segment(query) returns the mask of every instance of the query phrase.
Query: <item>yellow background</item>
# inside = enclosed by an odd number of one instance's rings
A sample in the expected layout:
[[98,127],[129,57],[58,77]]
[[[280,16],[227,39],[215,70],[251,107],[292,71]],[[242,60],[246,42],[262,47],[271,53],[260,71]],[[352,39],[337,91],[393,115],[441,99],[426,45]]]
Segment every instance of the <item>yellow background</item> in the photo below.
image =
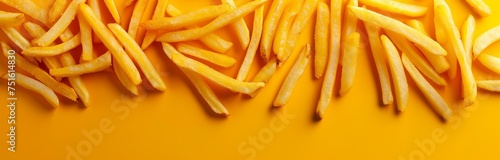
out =
[[[322,82],[313,78],[313,66],[309,64],[294,91],[287,106],[276,110],[271,107],[275,95],[291,63],[287,63],[266,86],[258,97],[251,99],[244,95],[236,94],[213,84],[214,90],[232,115],[226,118],[214,116],[193,86],[177,67],[164,55],[159,44],[155,43],[146,51],[165,81],[168,88],[164,93],[154,91],[142,92],[141,97],[131,98],[114,75],[106,72],[82,76],[92,96],[92,107],[86,108],[62,98],[62,106],[51,110],[43,98],[17,86],[17,153],[8,153],[6,143],[8,107],[0,107],[0,128],[1,138],[0,159],[64,159],[72,149],[85,159],[288,159],[409,159],[413,156],[417,159],[499,159],[500,131],[500,109],[497,105],[500,100],[500,94],[480,90],[476,104],[466,109],[459,105],[458,79],[453,81],[448,80],[450,86],[437,88],[455,111],[454,119],[445,123],[434,113],[413,81],[409,79],[410,99],[407,112],[397,113],[394,106],[381,106],[378,81],[364,30],[361,26],[362,44],[355,83],[349,94],[343,97],[335,96],[322,121],[315,121],[313,117]],[[229,76],[235,77],[244,55],[232,29],[226,27],[216,32],[236,45],[226,54],[237,59],[238,63],[231,69],[216,68]],[[500,2],[492,0],[485,0],[493,10],[493,16],[478,19],[475,36],[499,24],[500,12]],[[172,4],[184,11],[220,3],[218,0],[171,0]],[[459,27],[471,11],[463,1],[447,0],[451,7]],[[500,77],[474,61],[474,72],[477,79],[492,79]],[[299,46],[312,42],[313,17],[304,33]],[[102,132],[102,140],[93,145],[84,132]],[[133,7],[124,9],[120,0],[117,5],[127,24]],[[6,104],[6,81],[2,79],[0,92],[2,104]],[[427,25],[428,32],[432,30],[432,8],[426,17],[421,18]],[[500,44],[496,43],[483,54],[499,55]],[[432,0],[404,0],[411,3],[432,7]],[[250,74],[251,78],[263,64],[257,60]],[[106,21],[111,22],[111,17],[101,1],[102,10]],[[6,73],[6,59],[2,55],[0,73]],[[151,14],[157,0],[150,0],[147,14]],[[292,115],[283,121],[277,116],[284,113]],[[245,18],[251,28],[253,13]],[[255,147],[249,144],[253,137],[260,145]],[[49,9],[51,3],[41,4],[49,1],[39,1],[40,5]],[[2,4],[0,9],[14,11]],[[239,6],[248,0],[236,0]],[[7,40],[2,31],[0,40]],[[106,123],[103,131],[100,123]],[[337,81],[335,92],[339,90]]]

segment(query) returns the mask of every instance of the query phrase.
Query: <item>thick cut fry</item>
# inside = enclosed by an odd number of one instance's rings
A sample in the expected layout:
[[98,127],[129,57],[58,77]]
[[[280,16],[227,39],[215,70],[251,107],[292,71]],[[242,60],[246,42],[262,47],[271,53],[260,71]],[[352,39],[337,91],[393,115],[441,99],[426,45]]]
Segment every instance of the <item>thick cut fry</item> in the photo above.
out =
[[495,42],[500,40],[500,26],[497,26],[483,33],[478,37],[475,39],[473,47],[473,50],[475,57],[479,56],[485,49]]
[[16,26],[24,22],[25,21],[25,17],[23,13],[14,13],[2,11],[0,11],[0,26],[8,26],[6,27]]
[[479,80],[481,81],[476,81],[477,86],[482,89],[494,92],[500,92],[500,80]]
[[89,61],[93,59],[92,55],[93,49],[92,33],[92,29],[88,22],[86,21],[81,13],[78,13],[77,15],[79,23],[81,37],[81,41],[82,49],[81,59],[85,61]]
[[[435,31],[435,35],[437,42],[441,44],[445,49],[448,53],[451,49],[452,51],[451,46],[449,41],[449,37],[446,35],[446,31],[444,29],[444,25],[437,15],[436,11],[438,6],[446,4],[446,2],[441,0],[434,0],[434,17],[433,19]],[[459,67],[458,64],[456,53],[451,52],[453,53],[449,53],[446,57],[447,60],[450,65],[450,67],[448,71],[448,75],[450,79],[455,79],[457,75],[457,71]]]
[[278,25],[280,20],[287,5],[289,4],[290,0],[274,0],[271,5],[270,9],[265,19],[263,26],[263,33],[267,33],[262,35],[261,43],[260,44],[260,54],[262,58],[266,62],[270,60],[273,40],[275,36]]
[[482,17],[486,17],[492,14],[490,13],[492,12],[489,6],[482,0],[465,0],[469,5],[476,13]]
[[394,0],[360,0],[361,3],[368,6],[381,10],[388,11],[388,12],[407,16],[412,17],[419,17],[423,16],[427,13],[428,9],[427,7],[415,5],[404,3]]
[[[357,17],[349,10],[345,10],[344,13],[343,21],[342,25],[341,42],[341,52],[340,57],[343,59],[344,50],[343,47],[347,40],[347,37],[352,34],[351,33],[355,32],[357,27],[358,21]],[[359,0],[348,0],[346,6],[355,6],[355,7],[359,6],[358,1]],[[343,60],[339,61],[340,66],[341,65],[343,65]]]
[[127,66],[123,68],[124,71],[133,83],[133,84],[138,85],[142,82],[139,72],[130,58],[111,32],[93,13],[90,7],[85,4],[81,4],[78,11],[83,13],[83,16],[93,29],[97,36],[101,39],[104,44],[109,50],[113,56],[121,66]]
[[240,81],[244,81],[246,79],[249,72],[251,66],[254,60],[254,58],[258,49],[262,34],[262,28],[264,16],[264,7],[262,6],[255,11],[251,40],[248,48],[247,49],[245,57],[239,70],[236,79]]
[[108,24],[108,26],[113,33],[118,39],[125,47],[125,49],[129,54],[135,61],[153,87],[161,91],[165,91],[166,87],[163,81],[154,67],[152,63],[151,63],[146,55],[140,47],[134,40],[120,25],[115,23],[110,23],[112,24]]
[[475,54],[473,58],[472,50],[474,34],[476,24],[474,16],[470,15],[468,17],[462,26],[461,31],[461,35],[462,43],[463,43],[466,54],[466,56],[468,60],[467,62],[470,64],[472,64],[472,59],[477,57]]
[[198,28],[194,28],[185,30],[166,33],[162,35],[155,40],[165,42],[178,42],[182,41],[195,40],[200,38],[235,21],[235,20],[240,19],[246,15],[253,11],[257,8],[263,5],[267,0],[258,0],[256,1],[252,1],[229,12],[224,13],[213,21],[206,25],[202,27]]
[[[135,5],[133,10],[131,18],[129,23],[128,30],[128,34],[137,41],[137,35],[139,28],[140,23],[145,11],[147,5],[149,0],[138,0]],[[119,66],[123,66],[125,65],[121,65]]]
[[[261,69],[254,77],[252,81],[253,82],[261,82],[266,83],[275,75],[277,67],[277,60],[276,58],[272,58],[271,60],[267,62],[265,66],[261,68]],[[247,95],[254,97],[258,95],[260,93],[262,89],[260,89],[258,90],[253,92]]]
[[42,23],[46,25],[48,25],[48,11],[45,9],[39,6],[34,2],[31,0],[0,0],[0,2],[5,4],[18,10]]
[[[59,107],[59,100],[57,96],[52,89],[48,87],[44,84],[36,80],[24,75],[20,73],[15,73],[16,80],[15,78],[15,80],[16,84],[21,86],[42,96],[55,108]],[[9,78],[9,74],[6,74],[2,75],[2,78],[7,80]]]
[[44,47],[48,46],[54,42],[59,36],[70,24],[75,17],[77,12],[78,5],[81,4],[85,4],[83,3],[87,0],[73,0],[69,5],[57,22],[48,30],[46,34],[39,38],[34,40],[34,44]]
[[481,63],[482,64],[489,69],[495,72],[496,73],[500,74],[500,58],[495,57],[487,54],[481,54],[478,58],[478,59]]
[[303,4],[305,0],[293,0],[286,8],[281,19],[280,20],[276,33],[273,44],[273,50],[275,55],[278,55],[279,53],[283,53],[285,49],[287,40],[289,33],[291,27],[295,18],[300,11]]
[[49,24],[53,24],[61,17],[67,6],[68,1],[66,0],[55,0],[54,4],[53,4],[48,13],[48,16]]
[[107,8],[111,14],[116,23],[121,23],[121,20],[120,15],[117,8],[115,3],[114,0],[104,0],[104,2]]
[[320,96],[316,110],[316,113],[319,118],[323,118],[327,108],[331,101],[333,94],[333,90],[336,78],[338,64],[340,51],[341,28],[342,16],[342,0],[331,0],[330,3],[331,18],[330,29],[330,46],[329,59],[327,63],[327,67],[321,90]]
[[233,58],[229,56],[209,51],[200,48],[185,44],[180,44],[177,46],[177,50],[182,53],[201,59],[216,65],[227,68],[232,67],[236,63],[236,59]]
[[126,89],[135,95],[139,95],[138,87],[129,79],[125,72],[119,64],[118,64],[116,59],[114,57],[113,60],[113,68],[118,79]]
[[108,68],[111,66],[112,62],[111,57],[112,59],[111,55],[109,51],[97,58],[87,62],[78,64],[79,65],[74,65],[66,67],[55,69],[51,69],[50,71],[50,75],[55,76],[65,77],[78,76],[85,74],[98,72]]
[[218,5],[214,5],[205,7],[185,13],[172,17],[164,17],[156,19],[149,20],[142,23],[141,26],[148,30],[156,30],[160,29],[173,30],[182,28],[195,25],[199,23],[204,21],[211,20],[230,10],[230,6],[226,4],[222,4]]
[[315,27],[315,50],[314,65],[315,77],[319,79],[321,77],[322,77],[325,71],[326,65],[328,58],[328,53],[329,49],[328,45],[329,35],[330,29],[329,31],[330,23],[330,12],[328,7],[326,3],[322,2],[318,3],[317,11],[317,15]]
[[[18,32],[15,28],[11,27],[0,27],[0,29],[2,29],[12,42],[22,50],[24,50],[31,47],[31,43]],[[30,62],[35,65],[38,66],[38,61],[32,57],[28,56],[24,57]]]
[[[100,7],[101,9],[100,5],[99,0],[88,0],[88,4],[90,8],[91,8],[98,20],[102,20],[102,17]],[[93,42],[98,43],[102,43],[101,40],[100,40],[95,32],[93,32]]]
[[408,85],[403,66],[398,51],[394,45],[388,37],[382,34],[381,39],[382,43],[387,55],[389,66],[391,73],[393,81],[393,86],[395,90],[396,99],[398,110],[402,112],[405,111],[408,104],[409,94]]
[[309,61],[310,47],[308,43],[302,50],[300,54],[299,53],[299,57],[294,64],[288,74],[281,86],[277,96],[273,104],[276,107],[285,106],[288,101],[297,83]]
[[58,55],[71,50],[75,48],[81,44],[81,38],[80,33],[76,35],[70,40],[57,45],[45,47],[31,47],[23,51],[22,54],[27,56],[40,57],[46,57]]
[[417,45],[422,46],[426,50],[436,55],[442,56],[447,55],[446,50],[438,43],[429,37],[422,33],[412,28],[397,20],[383,15],[363,8],[349,6],[348,8],[361,20],[368,23],[372,23],[383,28],[387,30],[392,31],[403,36]]
[[[164,17],[169,1],[170,0],[158,0],[152,18],[154,20]],[[141,45],[141,49],[145,50],[145,49],[149,47],[156,38],[157,36],[157,31],[151,30],[150,31],[146,31],[145,36]]]
[[389,73],[387,68],[387,64],[386,55],[383,51],[383,49],[380,38],[381,28],[372,24],[368,23],[364,23],[367,33],[371,49],[371,52],[376,66],[381,89],[382,99],[382,103],[385,105],[389,105],[393,103],[393,96],[390,82],[390,78]]
[[227,76],[199,62],[192,59],[186,57],[181,54],[172,54],[172,59],[179,67],[187,69],[195,72],[226,88],[230,89],[232,91],[247,94],[251,93],[265,86],[265,84],[261,82],[242,82]]
[[339,94],[343,96],[347,94],[349,92],[353,85],[357,66],[358,52],[359,45],[360,41],[360,34],[356,32],[352,32],[346,39],[343,45],[344,45],[343,50],[343,63],[341,79],[341,87],[339,93]]
[[433,86],[428,83],[425,78],[421,75],[417,69],[412,63],[408,57],[404,54],[402,54],[402,62],[407,71],[417,85],[419,89],[420,89],[427,100],[438,114],[446,120],[450,119],[452,115],[452,112],[450,108],[441,96],[433,87]]
[[[246,50],[248,46],[250,39],[250,35],[249,30],[245,21],[244,21],[243,17],[239,17],[241,18],[238,18],[232,23],[230,25],[235,31],[238,39],[243,50]],[[237,8],[237,7],[233,0],[221,0],[222,2],[222,3],[230,5],[231,9],[234,10]],[[268,0],[264,0],[266,1]]]
[[[90,95],[82,79],[78,76],[70,76],[72,77],[68,77],[68,81],[69,81],[72,87],[73,87],[79,98],[86,107],[90,107]],[[63,67],[66,67],[76,65],[76,63],[73,57],[70,53],[65,53],[60,56],[61,63],[65,66]]]

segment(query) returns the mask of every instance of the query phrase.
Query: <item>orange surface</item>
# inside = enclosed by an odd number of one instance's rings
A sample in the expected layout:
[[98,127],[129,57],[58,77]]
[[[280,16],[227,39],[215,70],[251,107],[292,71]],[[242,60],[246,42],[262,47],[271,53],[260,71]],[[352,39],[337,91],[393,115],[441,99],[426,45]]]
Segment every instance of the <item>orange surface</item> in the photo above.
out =
[[[62,106],[56,109],[49,109],[49,104],[41,97],[18,86],[16,92],[18,97],[16,112],[16,153],[7,152],[8,107],[0,107],[0,131],[3,143],[0,149],[1,159],[64,159],[70,156],[78,156],[85,159],[332,159],[499,159],[498,146],[500,142],[500,108],[497,104],[500,100],[500,94],[480,90],[477,102],[469,108],[459,106],[458,80],[450,81],[448,87],[437,88],[454,109],[454,119],[445,123],[434,113],[414,83],[410,80],[410,99],[408,109],[403,113],[397,113],[394,106],[381,106],[378,82],[366,35],[362,32],[362,39],[358,70],[353,88],[345,97],[335,96],[322,121],[315,121],[313,117],[322,82],[313,78],[313,66],[309,64],[295,89],[287,106],[279,109],[272,109],[271,105],[282,81],[292,64],[288,62],[267,85],[261,94],[253,99],[229,91],[213,84],[214,90],[232,115],[226,118],[214,116],[193,86],[177,67],[164,55],[160,43],[154,43],[146,52],[163,78],[168,88],[162,93],[155,91],[142,92],[140,97],[131,97],[114,75],[106,72],[82,76],[91,94],[92,106],[88,109],[62,98]],[[226,54],[237,59],[238,63],[231,69],[216,68],[234,78],[243,59],[242,51],[232,29],[226,27],[216,32],[236,45]],[[500,23],[500,1],[485,0],[493,10],[493,15],[477,20],[476,36]],[[463,1],[448,0],[459,27],[471,11]],[[188,1],[171,0],[172,4],[184,11],[219,3],[219,1],[207,0]],[[477,79],[492,79],[500,77],[474,61],[474,72]],[[312,41],[313,17],[302,37],[299,46]],[[123,21],[128,24],[132,7],[124,9],[121,1],[117,2]],[[0,95],[2,104],[6,104],[6,80],[1,80]],[[499,55],[500,43],[486,49],[485,54]],[[416,4],[431,6],[432,0],[403,0]],[[431,32],[432,15],[431,11],[427,16],[422,18]],[[6,73],[6,58],[0,57],[0,73]],[[113,20],[101,1],[104,16],[107,23]],[[263,64],[257,60],[250,74],[251,78]],[[150,15],[157,0],[151,0],[147,10]],[[251,28],[253,13],[245,18]],[[4,32],[0,32],[0,40],[6,40]],[[47,9],[52,3],[39,3]],[[14,11],[2,4],[0,9]],[[242,4],[249,0],[237,0],[237,5]],[[337,82],[335,92],[339,89]],[[75,52],[81,52],[79,47]]]

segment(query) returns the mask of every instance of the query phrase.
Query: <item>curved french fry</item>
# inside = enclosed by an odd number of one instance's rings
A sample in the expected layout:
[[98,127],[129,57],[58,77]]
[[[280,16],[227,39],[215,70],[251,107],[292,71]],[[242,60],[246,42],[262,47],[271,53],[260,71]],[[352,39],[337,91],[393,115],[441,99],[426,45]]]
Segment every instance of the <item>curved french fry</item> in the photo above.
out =
[[50,75],[55,76],[65,77],[78,76],[85,74],[98,72],[106,69],[110,67],[112,63],[111,60],[111,55],[109,51],[97,58],[87,62],[61,68],[53,69],[50,70]]
[[34,2],[30,0],[0,0],[0,2],[6,4],[6,5],[14,8],[24,13],[42,23],[46,25],[48,25],[48,11],[45,9],[39,6]]
[[285,106],[288,101],[300,77],[302,76],[303,72],[309,61],[310,50],[310,46],[311,45],[307,44],[306,45],[302,50],[298,58],[292,67],[281,86],[276,98],[275,99],[273,105],[276,107]]
[[482,89],[494,92],[500,92],[500,80],[479,80],[481,81],[476,81],[477,86]]
[[[236,19],[235,22],[231,23],[230,26],[236,31],[236,35],[238,39],[239,40],[243,50],[246,50],[248,46],[250,39],[250,35],[249,30],[246,23],[243,18],[243,17]],[[234,10],[237,8],[233,0],[221,0],[222,2],[222,3],[230,5],[231,9]]]
[[2,11],[0,11],[0,26],[5,26],[9,27],[18,25],[24,22],[25,21],[25,17],[23,13],[14,13]]
[[342,96],[346,95],[349,92],[353,85],[357,66],[358,52],[359,45],[360,41],[360,34],[356,32],[353,32],[348,36],[344,42],[343,53],[342,59],[343,63],[342,71],[341,76],[341,87],[339,93]]
[[490,15],[491,15],[491,10],[489,6],[482,0],[465,0],[469,5],[476,13],[482,17],[486,17]]
[[467,59],[469,64],[472,64],[472,59],[477,57],[477,55],[475,55],[473,56],[472,50],[474,34],[476,24],[474,16],[470,15],[468,17],[462,26],[461,31],[461,35],[462,43],[463,43],[466,54]]
[[483,33],[478,37],[475,39],[473,47],[473,52],[476,57],[480,55],[485,49],[495,42],[500,40],[500,26],[497,26]]
[[[83,81],[80,76],[72,76],[68,77],[68,81],[69,81],[72,87],[73,87],[79,98],[86,107],[90,107],[90,95]],[[60,56],[60,60],[62,64],[65,67],[76,65],[76,63],[73,57],[70,53],[65,53]]]
[[46,57],[58,55],[62,54],[62,53],[70,51],[70,50],[75,48],[81,44],[81,35],[80,33],[76,35],[71,39],[70,40],[57,45],[45,47],[31,47],[21,52],[24,55],[36,57]]
[[116,23],[121,23],[121,20],[120,15],[118,11],[115,3],[114,0],[104,0],[104,2],[108,10],[111,14]]
[[[141,22],[141,20],[143,16],[147,5],[149,0],[137,0],[136,4],[135,4],[129,24],[128,29],[128,34],[133,38],[136,40],[138,31],[139,30],[139,26]],[[119,65],[122,66],[127,66],[125,65]]]
[[[158,0],[157,4],[154,11],[152,18],[154,20],[162,18],[165,15],[167,7],[169,3],[169,0]],[[157,36],[157,31],[153,31],[146,31],[143,41],[140,48],[144,50],[149,47],[156,38]]]
[[129,78],[123,69],[122,68],[124,67],[119,66],[116,59],[114,57],[113,59],[113,68],[117,77],[124,87],[129,91],[135,95],[139,95],[139,92],[137,87]]
[[496,57],[486,54],[482,54],[478,56],[478,58],[479,62],[492,71],[496,73],[500,74],[500,58]]
[[252,33],[251,40],[246,52],[245,57],[239,70],[237,76],[237,80],[243,81],[246,79],[249,72],[251,66],[254,60],[254,58],[258,49],[262,34],[262,29],[264,14],[264,7],[261,6],[261,7],[256,10],[254,16],[253,28]]
[[67,6],[68,1],[66,0],[55,0],[54,4],[52,6],[48,12],[48,20],[49,24],[53,24],[61,17]]
[[[261,82],[266,83],[275,75],[277,68],[277,59],[275,58],[273,58],[267,62],[265,66],[260,69],[260,71],[256,74],[252,80],[252,82]],[[262,88],[249,94],[248,95],[252,97],[254,97],[258,95],[261,92]]]
[[317,15],[315,27],[315,54],[314,61],[315,59],[314,65],[315,77],[318,78],[322,77],[325,71],[326,65],[328,58],[328,53],[329,49],[328,45],[329,35],[330,29],[329,31],[330,23],[330,12],[328,7],[326,3],[322,2],[319,2],[317,8]]
[[289,4],[290,0],[274,0],[272,3],[270,8],[274,9],[270,9],[265,19],[263,26],[263,30],[262,32],[267,34],[263,34],[262,37],[260,45],[260,53],[262,57],[266,62],[270,60],[270,58],[272,47],[273,40],[275,36],[278,25],[280,20],[287,5]]
[[[286,8],[279,22],[279,23],[273,43],[273,50],[275,55],[278,56],[279,54],[284,52],[286,46],[287,38],[289,34],[289,32],[295,18],[300,11],[303,4],[305,0],[293,0]],[[265,59],[268,57],[262,57]]]
[[233,67],[237,60],[232,57],[225,55],[205,50],[200,48],[185,44],[180,44],[177,46],[177,50],[182,53],[201,59],[216,65],[226,68]]
[[141,26],[148,30],[155,30],[162,29],[173,30],[182,28],[195,25],[199,23],[204,21],[211,20],[230,10],[230,6],[227,4],[222,4],[218,5],[214,5],[205,7],[185,13],[172,17],[164,17],[156,19],[149,20],[142,23]]
[[407,16],[412,17],[419,17],[423,16],[427,13],[428,9],[427,7],[409,4],[393,0],[360,0],[361,3],[368,6],[393,13]]
[[405,111],[408,104],[409,95],[408,84],[405,74],[404,70],[399,53],[395,46],[394,45],[388,37],[382,34],[381,39],[384,49],[386,52],[393,81],[393,86],[395,90],[396,99],[398,110],[402,112]]
[[[20,73],[16,73],[16,84],[17,84],[25,88],[41,95],[42,96],[55,108],[59,107],[59,100],[57,96],[52,89],[48,87],[44,84],[36,80],[24,75]],[[8,79],[8,75],[5,74],[1,76],[3,77],[1,78]]]

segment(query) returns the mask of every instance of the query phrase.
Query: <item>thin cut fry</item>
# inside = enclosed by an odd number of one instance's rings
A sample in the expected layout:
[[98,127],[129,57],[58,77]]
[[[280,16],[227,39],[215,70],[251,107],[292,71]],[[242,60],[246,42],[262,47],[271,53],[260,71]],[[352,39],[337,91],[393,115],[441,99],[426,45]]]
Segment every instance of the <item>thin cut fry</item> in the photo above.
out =
[[200,48],[185,44],[180,44],[177,46],[177,50],[182,53],[201,59],[216,65],[226,68],[233,67],[237,60],[229,56],[209,51]]
[[486,17],[492,14],[490,13],[492,12],[489,6],[482,0],[465,0],[469,5],[476,13],[482,17]]
[[255,0],[257,1],[252,1],[229,12],[224,13],[213,21],[208,24],[204,26],[199,28],[195,28],[179,31],[165,33],[156,39],[157,41],[166,42],[178,42],[182,41],[195,40],[200,38],[235,21],[235,20],[239,19],[253,11],[257,8],[263,5],[267,0]]
[[[435,12],[433,20],[434,23],[435,33],[436,38],[437,42],[441,44],[445,50],[449,51],[453,50],[449,41],[449,37],[446,35],[446,31],[444,29],[444,25],[437,15],[436,11],[438,6],[446,4],[445,1],[439,0],[434,0],[434,12]],[[447,60],[450,65],[450,67],[448,71],[448,75],[451,79],[455,79],[457,75],[457,71],[459,67],[458,64],[456,53],[452,52],[453,53],[449,53],[446,57]]]
[[85,74],[98,72],[108,68],[111,66],[112,62],[111,57],[112,59],[110,52],[109,54],[109,51],[97,58],[87,62],[78,64],[79,65],[74,65],[61,68],[53,69],[50,70],[50,75],[55,76],[65,77],[78,76]]
[[483,33],[478,37],[475,39],[473,47],[473,50],[475,57],[479,56],[485,49],[495,42],[500,40],[500,26],[497,26]]
[[85,61],[89,61],[93,59],[92,55],[93,49],[92,33],[92,29],[88,22],[86,21],[81,13],[78,13],[77,15],[79,23],[80,30],[81,36],[80,35],[81,39],[82,50],[81,59]]
[[[22,50],[24,50],[31,47],[31,43],[18,32],[15,28],[11,27],[0,27],[6,34],[12,42]],[[24,57],[30,62],[35,65],[38,66],[38,61],[32,57],[28,56]]]
[[82,12],[85,19],[90,24],[94,31],[104,44],[109,50],[113,56],[121,66],[127,66],[123,68],[123,69],[126,74],[135,85],[139,85],[142,81],[139,72],[130,58],[111,32],[93,13],[90,7],[84,3],[79,6],[79,12]]
[[139,95],[138,87],[129,79],[125,72],[122,68],[125,68],[123,67],[122,67],[118,64],[116,59],[114,57],[113,60],[113,68],[117,77],[124,87],[129,91],[135,95]]
[[68,1],[66,0],[55,0],[54,4],[53,4],[48,13],[48,16],[49,24],[53,24],[61,17],[63,13],[66,9]]
[[286,8],[281,19],[280,20],[276,33],[273,44],[273,50],[275,55],[277,55],[284,52],[286,45],[285,47],[286,44],[290,29],[293,23],[293,21],[300,11],[302,6],[305,1],[306,0],[293,0]]
[[346,95],[349,92],[353,85],[357,66],[358,52],[359,45],[360,41],[360,34],[356,32],[353,32],[348,36],[344,42],[343,53],[343,63],[341,79],[341,87],[339,93],[342,96]]
[[[358,21],[357,17],[349,10],[345,10],[344,12],[344,16],[342,25],[341,42],[341,52],[342,52],[340,55],[341,59],[343,59],[344,52],[345,50],[343,49],[346,42],[348,36],[352,34],[351,33],[355,32],[357,27]],[[358,6],[358,0],[348,0],[347,4],[345,5],[350,6]],[[343,60],[340,60],[338,64],[343,65]]]
[[111,14],[116,23],[121,23],[121,20],[120,15],[117,8],[115,3],[114,0],[104,0],[104,2],[107,8]]
[[5,4],[18,10],[42,23],[46,25],[48,25],[48,11],[45,9],[39,6],[31,0],[0,0],[0,2]]
[[328,53],[329,49],[328,45],[329,35],[330,29],[329,31],[330,23],[330,12],[328,7],[327,4],[323,2],[319,2],[318,4],[317,11],[317,15],[315,27],[315,60],[314,65],[315,77],[319,79],[321,77],[322,77],[325,71],[326,65],[328,58]]
[[478,58],[479,62],[489,69],[495,72],[496,73],[500,74],[500,58],[498,58],[494,56],[486,54],[480,54]]
[[481,81],[476,81],[477,86],[482,89],[494,92],[500,92],[500,80],[479,80]]
[[309,61],[310,50],[310,46],[308,43],[302,50],[300,54],[299,53],[299,57],[294,64],[288,74],[281,86],[277,96],[274,101],[273,105],[276,107],[285,106],[288,101],[297,83]]
[[83,3],[87,0],[73,0],[69,5],[57,22],[48,30],[46,34],[39,38],[34,40],[34,44],[36,44],[39,46],[45,47],[48,46],[54,42],[59,36],[70,24],[75,17],[76,15],[77,9],[79,4],[85,4]]
[[[100,5],[99,0],[88,0],[88,4],[94,13],[98,20],[102,20],[102,17],[100,9],[101,8]],[[93,32],[93,42],[96,43],[102,43],[101,40],[100,40],[95,32]]]
[[[83,81],[80,77],[81,76],[70,76],[72,77],[68,77],[68,81],[69,81],[72,87],[73,87],[79,98],[86,107],[90,107],[90,95]],[[71,53],[65,53],[60,56],[61,63],[65,66],[63,67],[66,67],[76,65],[76,63]]]
[[393,0],[359,0],[362,4],[392,13],[403,15],[411,17],[419,17],[423,16],[427,13],[428,9],[427,7],[409,4]]
[[251,66],[254,60],[254,58],[258,49],[262,34],[262,28],[264,16],[264,7],[262,6],[255,11],[251,40],[244,59],[240,68],[238,72],[236,80],[243,81],[246,79],[249,72]]
[[195,25],[199,23],[204,21],[211,20],[230,10],[230,6],[226,4],[221,4],[219,5],[214,5],[205,7],[185,13],[172,17],[163,17],[146,21],[141,24],[145,29],[150,30],[156,30],[160,29],[173,30],[182,28]]
[[472,64],[472,59],[477,57],[475,54],[473,58],[473,55],[472,50],[474,34],[476,24],[474,16],[470,15],[468,17],[462,26],[461,30],[461,34],[462,42],[463,43],[466,54],[466,56],[468,60],[467,62],[470,64]]
[[[237,19],[232,23],[229,25],[235,30],[238,40],[239,40],[243,50],[246,50],[248,46],[250,39],[250,35],[249,30],[246,23],[243,18],[244,17],[241,17]],[[220,0],[225,4],[229,4],[232,10],[234,11],[237,7],[233,0]],[[266,0],[263,2],[268,1]]]
[[8,26],[6,27],[16,26],[24,22],[25,21],[25,17],[23,13],[14,13],[2,11],[0,11],[0,26]]
[[[128,34],[137,41],[137,35],[139,28],[140,23],[145,11],[147,5],[149,0],[137,0],[137,1],[134,7],[131,18],[129,23],[128,30]],[[119,66],[123,66],[125,65],[121,65]]]
[[402,67],[401,59],[399,55],[399,53],[394,45],[388,37],[382,34],[381,39],[382,43],[387,55],[392,77],[395,91],[396,99],[398,110],[402,112],[405,111],[408,104],[409,94],[408,85],[403,66]]
[[[253,82],[261,82],[266,83],[275,75],[277,67],[277,60],[276,58],[272,58],[271,60],[267,62],[265,66],[261,68],[261,69],[254,77],[252,81]],[[262,89],[260,89],[258,90],[253,92],[247,95],[254,97],[258,95],[260,93]]]
[[290,0],[274,0],[272,3],[270,8],[274,9],[270,9],[265,19],[263,26],[263,30],[262,32],[267,34],[263,34],[262,37],[260,45],[260,52],[262,59],[266,62],[270,60],[273,40],[275,36],[278,25],[280,20],[287,5],[289,4]]
[[80,33],[76,35],[70,40],[57,45],[45,47],[31,47],[23,51],[22,54],[24,55],[36,57],[46,57],[58,55],[71,50],[75,48],[81,44],[81,38]]
[[110,23],[112,24],[108,24],[108,26],[121,43],[125,46],[125,49],[129,54],[135,61],[153,87],[161,91],[165,91],[166,87],[163,81],[154,67],[146,55],[140,47],[134,40],[131,36],[129,36],[125,30],[118,24],[114,23]]
[[[154,11],[152,18],[154,20],[164,17],[169,1],[170,0],[158,0],[157,4]],[[151,31],[146,31],[145,36],[141,45],[141,49],[145,50],[145,49],[149,47],[156,38],[157,36],[157,31],[153,31],[149,30]]]
[[451,110],[440,94],[433,88],[433,86],[428,83],[425,78],[421,75],[417,69],[412,63],[408,57],[404,54],[402,54],[402,62],[409,74],[422,92],[423,94],[436,112],[442,117],[446,120],[450,119],[452,115],[452,111]]
[[[16,79],[16,84],[21,86],[36,93],[41,95],[42,96],[55,108],[59,107],[59,100],[57,96],[52,89],[51,89],[44,84],[36,80],[24,75],[20,73],[15,73]],[[8,74],[5,74],[1,77],[7,80],[9,78]]]

